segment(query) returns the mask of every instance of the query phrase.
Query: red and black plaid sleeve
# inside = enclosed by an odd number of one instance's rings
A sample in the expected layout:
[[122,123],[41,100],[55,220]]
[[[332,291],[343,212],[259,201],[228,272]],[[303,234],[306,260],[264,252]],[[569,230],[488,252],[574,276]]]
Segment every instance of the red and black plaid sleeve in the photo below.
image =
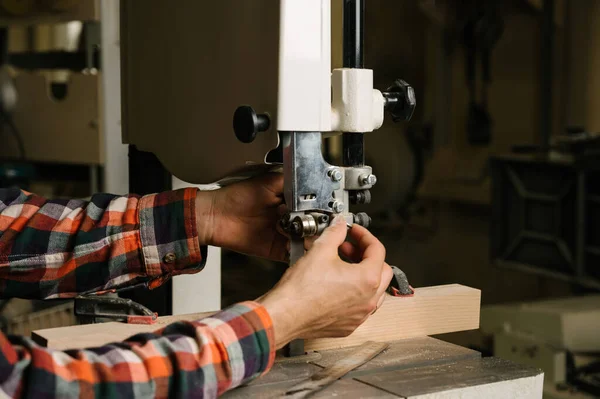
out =
[[[199,271],[203,267],[204,247],[200,248],[196,228],[195,207],[196,189],[186,189],[142,197],[99,194],[92,197],[91,201],[71,200],[49,200],[17,190],[0,189],[0,297],[47,298],[71,297],[84,292],[111,290],[142,283],[152,288],[174,275]],[[275,352],[272,321],[265,309],[255,302],[246,302],[232,307],[205,319],[190,323],[179,322],[153,334],[141,334],[124,342],[91,349],[60,351],[40,347],[25,337],[6,337],[0,331],[0,397],[122,397],[135,398],[158,397],[215,397],[266,372],[273,364]]]
[[88,349],[59,351],[41,347],[28,338],[18,337],[6,337],[0,331],[0,397],[57,398],[213,398],[228,390],[245,383],[268,371],[273,364],[275,356],[274,338],[271,318],[263,307],[253,302],[245,302],[226,309],[208,318],[192,322],[178,322],[152,334],[139,334],[123,342]]
[[116,289],[138,284],[146,284],[152,289],[176,274],[199,272],[204,265],[204,249],[199,246],[196,228],[195,213],[196,189],[190,188],[140,197],[135,195],[119,196],[104,194],[94,195],[90,201],[76,200],[50,200],[15,189],[0,189],[0,297],[9,298],[15,297],[37,299],[65,298],[86,292],[97,292]]

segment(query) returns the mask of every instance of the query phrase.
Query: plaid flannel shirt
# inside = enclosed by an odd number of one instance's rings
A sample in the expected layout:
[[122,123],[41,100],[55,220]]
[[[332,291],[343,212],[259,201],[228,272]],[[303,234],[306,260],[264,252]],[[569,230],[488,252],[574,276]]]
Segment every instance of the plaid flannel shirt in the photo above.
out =
[[[196,189],[185,189],[141,197],[100,194],[93,196],[90,202],[79,200],[49,200],[14,189],[0,189],[0,298],[17,297],[43,299],[72,297],[80,293],[109,291],[140,284],[155,288],[174,275],[198,272],[203,268],[207,251],[199,246],[196,229],[195,210]],[[244,302],[207,318],[193,322],[178,322],[152,334],[139,334],[123,342],[92,349],[58,351],[41,347],[28,338],[0,335],[0,397],[129,397],[214,397],[268,371],[274,361],[274,342],[272,322],[266,310],[255,302]]]

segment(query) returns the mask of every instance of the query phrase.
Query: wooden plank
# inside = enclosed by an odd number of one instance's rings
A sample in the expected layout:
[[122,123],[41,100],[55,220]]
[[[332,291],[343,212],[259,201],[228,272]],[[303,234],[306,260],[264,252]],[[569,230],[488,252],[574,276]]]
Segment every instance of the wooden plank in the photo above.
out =
[[440,286],[417,288],[413,297],[387,297],[380,309],[374,314],[352,334],[344,338],[333,338],[306,340],[305,345],[306,351],[333,349],[359,345],[366,341],[388,342],[408,338],[475,329],[479,328],[480,290],[456,284]]
[[159,317],[156,323],[149,325],[145,325],[129,324],[117,322],[110,322],[98,324],[90,324],[39,330],[32,332],[32,339],[41,346],[62,350],[75,348],[96,347],[113,342],[122,341],[138,333],[147,333],[155,331],[164,327],[174,322],[184,320],[196,320],[215,314],[213,312],[191,314]]
[[[480,291],[469,287],[453,284],[441,286],[417,288],[414,296],[405,298],[387,297],[380,309],[350,336],[342,338],[306,340],[305,345],[306,351],[322,350],[356,346],[368,341],[387,342],[401,339],[473,329],[477,329],[479,325]],[[178,320],[194,320],[209,316],[210,312],[184,315],[161,317],[154,325],[137,325],[112,322],[108,323],[76,326],[34,331],[32,337],[38,344],[57,349],[100,346],[112,342],[121,341],[135,334],[154,331]]]

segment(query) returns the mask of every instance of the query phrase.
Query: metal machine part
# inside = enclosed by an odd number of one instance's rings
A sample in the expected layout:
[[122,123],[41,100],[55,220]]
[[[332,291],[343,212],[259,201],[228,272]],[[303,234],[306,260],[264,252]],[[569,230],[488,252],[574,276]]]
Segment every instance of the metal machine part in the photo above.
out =
[[321,150],[322,134],[317,132],[281,132],[284,158],[284,190],[285,200],[291,212],[282,219],[282,226],[292,237],[292,253],[300,256],[290,256],[290,264],[294,264],[303,254],[304,243],[303,238],[318,235],[329,225],[335,215],[341,214],[346,216],[347,222],[350,226],[355,223],[368,227],[370,220],[367,214],[355,215],[349,212],[350,197],[349,189],[359,189],[356,201],[366,203],[370,197],[366,189],[372,187],[376,180],[370,167],[338,167],[328,164],[323,158]]
[[369,166],[356,166],[354,167],[347,167],[345,170],[345,187],[350,190],[364,190],[372,188],[376,184],[377,180],[376,176],[372,172],[372,168]]
[[[285,179],[285,198],[290,214],[283,222],[294,228],[289,264],[294,264],[304,253],[303,238],[320,234],[336,215],[343,215],[349,225],[371,223],[367,214],[352,214],[352,205],[370,203],[371,190],[377,179],[372,169],[365,164],[364,133],[378,129],[382,123],[385,110],[391,111],[395,120],[408,119],[414,108],[414,91],[406,84],[384,93],[373,88],[373,71],[365,68],[363,57],[365,0],[344,0],[344,68],[332,70],[331,0],[256,0],[250,3],[228,0],[207,3],[188,0],[180,7],[171,7],[157,0],[149,0],[143,4],[130,0],[123,0],[122,7],[123,28],[129,33],[123,40],[123,141],[155,154],[168,171],[186,182],[206,184],[251,171],[264,172],[268,154],[275,148],[281,149]],[[344,161],[341,167],[326,163],[321,153],[322,134],[343,130]],[[191,148],[211,148],[201,157],[183,157]],[[168,63],[156,63],[149,69],[145,64],[147,59],[162,59],[164,53],[170,54]],[[175,139],[164,145],[164,131],[173,132]],[[187,26],[203,34],[190,36]],[[181,67],[197,71],[192,74],[181,73]],[[198,125],[211,134],[201,135]],[[212,31],[220,31],[217,42]],[[152,46],[138,45],[152,41]],[[169,78],[156,80],[156,75]],[[205,62],[208,54],[212,62]],[[330,221],[322,222],[323,215]]]
[[317,211],[332,212],[331,202],[335,199],[333,193],[342,188],[342,183],[329,177],[330,171],[341,172],[341,170],[325,162],[322,155],[321,148],[322,137],[320,132],[280,132],[283,147],[284,161],[285,200],[291,212],[308,211]]
[[[414,90],[405,81],[397,80],[385,94],[373,88],[373,71],[363,67],[364,0],[344,0],[344,68],[331,71],[330,15],[331,5],[329,0],[302,2],[295,0],[282,0],[280,14],[279,84],[277,122],[283,157],[284,195],[290,213],[282,219],[281,225],[291,236],[290,265],[294,265],[304,254],[304,238],[321,234],[336,215],[343,215],[349,227],[355,223],[368,227],[372,219],[365,213],[354,215],[350,210],[350,204],[368,204],[371,199],[370,189],[378,182],[372,168],[364,164],[364,134],[382,127],[385,109],[390,111],[395,121],[410,119],[416,104]],[[258,115],[250,106],[242,106],[236,109],[233,120],[234,131],[239,140],[245,143],[253,142],[257,133],[268,129],[270,123],[267,115]],[[323,132],[343,131],[344,163],[342,167],[331,165],[324,160],[321,149]],[[301,342],[294,342],[288,348],[288,355],[300,355],[304,353]],[[300,44],[304,55],[311,55],[310,62],[299,62],[297,51]]]
[[[378,182],[371,167],[364,165],[364,146],[363,133],[375,130],[382,125],[384,108],[389,110],[395,120],[409,120],[416,104],[413,89],[404,81],[398,80],[384,93],[373,89],[373,70],[363,69],[364,0],[346,0],[344,4],[344,68],[334,70],[331,76],[320,82],[331,84],[331,96],[324,99],[318,89],[310,93],[303,87],[298,97],[283,95],[281,89],[293,84],[285,79],[287,70],[299,67],[287,57],[290,51],[289,47],[281,48],[280,69],[285,69],[280,76],[280,89],[278,127],[282,144],[285,182],[285,199],[291,213],[283,221],[284,228],[293,236],[292,248],[297,247],[298,251],[291,250],[290,264],[294,263],[303,252],[303,238],[319,234],[337,214],[345,215],[350,226],[355,223],[370,225],[370,218],[366,214],[355,217],[350,211],[350,204],[368,204],[371,198],[370,190]],[[312,94],[311,104],[324,101],[330,104],[328,128],[316,131],[286,130],[297,115],[287,111],[304,100]],[[321,151],[322,132],[341,130],[345,132],[343,141],[344,167],[336,167],[324,161]],[[282,5],[282,41],[288,40],[293,34],[300,34],[299,29],[284,23],[283,19],[296,5],[292,0]],[[315,37],[307,40],[306,46],[312,46],[311,51],[320,56],[321,66],[319,70],[330,65],[330,60],[321,53],[331,48]],[[259,124],[253,110],[248,126],[254,135]],[[314,114],[315,125],[328,125],[323,120],[324,110]],[[234,120],[235,134],[245,136],[241,125],[237,123],[239,108]],[[331,5],[324,1],[320,12],[329,15]],[[327,216],[328,222],[321,222],[321,215]],[[304,121],[296,123],[296,127],[308,124]],[[298,71],[300,75],[308,76],[306,72]],[[328,35],[323,35],[321,40],[329,39]]]
[[373,71],[368,69],[359,69],[344,68],[334,70],[332,74],[332,120],[331,131],[339,131],[359,133],[372,131],[380,128],[383,123],[385,102],[383,94],[378,90],[373,90]]
[[[329,223],[333,214],[348,214],[352,216],[348,211],[348,197],[347,190],[352,189],[359,189],[363,190],[372,187],[376,180],[369,167],[350,168],[346,167],[338,167],[328,164],[323,158],[321,150],[322,134],[317,132],[281,132],[283,147],[284,161],[285,199],[291,213],[304,212],[308,215],[317,212],[317,217],[326,216],[326,222],[316,222],[326,227]],[[314,233],[301,235],[304,237],[320,233],[323,229],[314,229]],[[353,223],[355,218],[349,217],[349,222]],[[289,216],[285,216],[287,220],[291,220]],[[296,233],[292,228],[291,233]]]

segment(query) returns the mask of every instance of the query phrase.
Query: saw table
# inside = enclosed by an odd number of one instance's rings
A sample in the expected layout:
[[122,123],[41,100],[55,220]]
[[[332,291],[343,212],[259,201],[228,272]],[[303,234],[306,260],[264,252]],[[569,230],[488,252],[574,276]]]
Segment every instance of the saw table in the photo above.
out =
[[[429,337],[421,337],[392,342],[388,349],[333,384],[314,394],[311,398],[328,398],[332,397],[355,398],[418,398],[423,399],[437,398],[509,399],[542,398],[543,380],[544,375],[541,370],[497,358],[482,358],[480,353],[472,350]],[[226,393],[223,398],[280,398],[291,387],[305,380],[318,371],[333,364],[350,353],[352,348],[314,352],[313,357],[301,362],[294,363],[295,359],[287,359],[276,362],[272,370],[266,375],[245,386]]]

